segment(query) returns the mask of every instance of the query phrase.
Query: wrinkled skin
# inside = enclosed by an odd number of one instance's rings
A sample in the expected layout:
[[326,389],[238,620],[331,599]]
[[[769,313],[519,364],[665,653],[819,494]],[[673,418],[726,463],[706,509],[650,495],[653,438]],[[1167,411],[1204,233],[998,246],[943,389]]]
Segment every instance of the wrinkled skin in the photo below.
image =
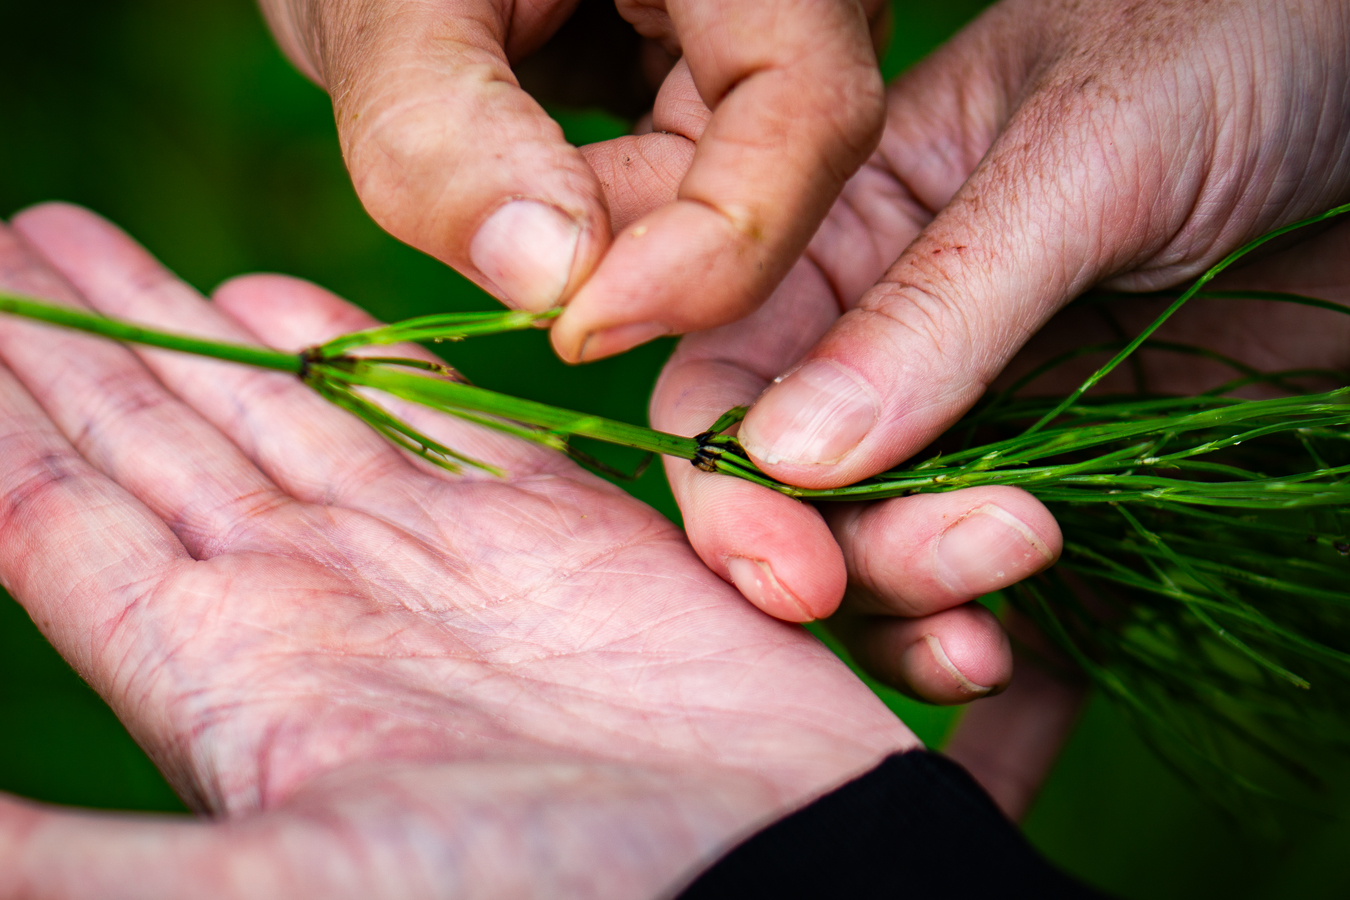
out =
[[[761,614],[703,566],[676,529],[655,512],[549,451],[410,411],[444,440],[506,466],[509,479],[455,478],[411,460],[290,377],[121,345],[8,319],[0,327],[0,579],[59,650],[104,697],[205,821],[85,814],[0,798],[0,896],[59,898],[307,897],[637,897],[667,894],[743,835],[918,741],[844,667],[805,632]],[[193,334],[297,348],[370,323],[364,314],[312,285],[276,276],[250,276],[224,285],[209,305],[110,225],[72,206],[30,209],[0,234],[0,285]]]
[[[597,174],[535,99],[523,90],[512,67],[544,44],[573,12],[578,0],[359,0],[261,0],[262,8],[288,57],[332,95],[343,152],[358,193],[375,220],[397,237],[453,266],[512,306],[537,310],[568,304],[552,335],[560,353],[572,362],[613,354],[659,335],[737,318],[760,304],[798,257],[845,182],[874,150],[884,121],[883,90],[872,36],[889,34],[886,0],[617,0],[618,11],[681,76],[690,78],[712,118],[696,150],[677,136],[650,133],[624,141],[623,154],[646,165],[679,170],[677,191],[639,223],[647,239],[613,241],[604,172]],[[607,53],[591,48],[574,63],[582,69]]]
[[795,360],[795,370],[760,398],[742,426],[741,439],[752,457],[776,477],[811,488],[847,484],[893,466],[926,445],[974,402],[1022,345],[1068,301],[1096,283],[1131,290],[1162,288],[1190,279],[1248,240],[1350,198],[1350,9],[1336,0],[1265,3],[1258,0],[1004,0],[889,89],[888,132],[864,173],[854,179],[810,249],[841,316]]
[[[565,299],[568,307],[550,331],[554,345],[569,360],[609,355],[654,336],[736,319],[756,307],[797,259],[840,189],[876,145],[885,107],[872,42],[889,33],[888,4],[879,0],[795,0],[769,3],[692,0],[617,3],[618,10],[643,36],[681,57],[664,77],[652,115],[637,134],[577,150],[566,143],[556,123],[519,86],[511,66],[542,45],[573,9],[569,2],[515,3],[479,0],[440,4],[379,0],[355,4],[328,0],[262,0],[262,7],[290,58],[333,95],[343,151],[358,191],[373,216],[391,233],[457,267],[511,305],[539,309]],[[1003,687],[1011,656],[1001,632],[988,615],[968,609],[952,615],[957,632],[915,664],[916,694],[945,702],[964,701]],[[580,243],[565,283],[538,279],[528,259],[547,236],[515,218],[502,252],[520,269],[495,280],[474,261],[483,222],[520,197],[537,200],[576,218]],[[793,577],[814,580],[807,594],[840,594],[842,570],[819,534],[820,546],[801,558]],[[777,616],[802,621],[817,617],[822,601],[811,595],[804,604],[756,601]],[[736,583],[748,591],[762,569],[748,557]],[[703,554],[717,573],[731,579],[725,560]],[[659,314],[660,328],[643,335],[643,320]],[[927,612],[940,613],[962,600],[934,603]],[[745,523],[752,537],[773,522]],[[538,295],[545,281],[563,292]]]
[[[783,480],[813,488],[845,484],[895,465],[931,441],[977,399],[1019,349],[1068,299],[1097,282],[1139,290],[1184,282],[1249,237],[1334,204],[1350,190],[1345,91],[1347,16],[1343,4],[1310,1],[1292,4],[1214,3],[1006,0],[888,89],[888,128],[876,155],[849,183],[797,266],[766,306],[744,321],[687,337],[662,379],[651,410],[656,423],[694,434],[728,406],[754,403],[739,436],[764,469]],[[742,588],[760,607],[789,620],[829,615],[837,607],[849,575],[884,605],[907,615],[942,609],[1026,577],[1057,557],[1059,532],[1045,510],[1021,492],[962,492],[860,508],[835,507],[828,523],[813,510],[741,485],[696,479],[672,469],[692,542],[713,569],[734,580],[727,559],[753,558],[771,573]],[[846,402],[826,395],[841,386],[857,388],[882,406],[874,427],[836,461],[810,463],[763,451],[771,430],[832,445],[850,416]],[[1001,685],[996,628],[969,616],[954,625],[948,657],[971,685]],[[653,116],[658,127],[697,141],[707,115],[688,86],[663,92]],[[615,207],[631,216],[662,198],[653,171],[631,174]],[[941,560],[940,544],[978,510],[994,510],[967,545]],[[954,697],[961,678],[919,692]],[[599,145],[587,151],[599,171],[610,153]]]
[[[545,896],[655,896],[671,889],[737,837],[914,740],[830,657],[792,628],[759,615],[701,567],[669,525],[644,507],[547,452],[427,418],[420,423],[460,446],[508,463],[513,481],[457,480],[408,461],[286,378],[157,352],[138,356],[104,342],[12,321],[0,323],[0,410],[0,577],[211,823],[71,812],[0,799],[0,895],[48,897]],[[204,335],[296,347],[369,323],[363,314],[305,282],[259,275],[225,285],[210,308],[109,225],[67,206],[25,212],[0,238],[2,285]],[[949,746],[1009,808],[1027,802],[1070,716],[1075,690],[1026,668],[1005,694],[974,705]],[[1259,365],[1350,367],[1350,326],[1319,311],[1245,301],[1192,306],[1166,336],[1218,345]],[[1350,226],[1342,226],[1233,275],[1226,286],[1293,290],[1350,302]],[[1075,311],[1047,329],[1017,366],[1112,330],[1091,311]],[[1226,375],[1149,353],[1146,367],[1155,387],[1194,390]],[[1133,328],[1153,312],[1132,304],[1116,311]]]

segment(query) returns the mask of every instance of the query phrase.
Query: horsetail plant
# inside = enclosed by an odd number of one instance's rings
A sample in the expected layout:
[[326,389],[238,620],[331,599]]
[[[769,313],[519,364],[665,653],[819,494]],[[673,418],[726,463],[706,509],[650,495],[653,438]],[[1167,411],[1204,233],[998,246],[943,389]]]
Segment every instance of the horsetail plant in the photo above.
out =
[[[1344,373],[1313,371],[1260,372],[1208,350],[1153,340],[1156,330],[1189,300],[1251,298],[1297,303],[1345,314],[1350,310],[1323,299],[1268,292],[1204,292],[1205,284],[1244,255],[1281,234],[1349,212],[1349,204],[1267,234],[1234,252],[1204,274],[1137,337],[1120,345],[1081,348],[1028,374],[1006,391],[987,397],[948,433],[966,444],[842,488],[808,490],[782,483],[761,472],[727,431],[746,413],[733,408],[697,438],[683,437],[494,392],[465,382],[448,366],[399,357],[355,355],[353,351],[408,342],[441,342],[536,327],[557,313],[492,312],[433,315],[345,335],[297,354],[176,335],[11,294],[0,294],[0,311],[128,342],[290,373],[397,445],[455,473],[468,466],[502,476],[491,462],[475,460],[423,434],[367,397],[372,390],[558,450],[605,469],[571,443],[581,437],[688,460],[703,471],[741,478],[807,501],[862,501],[988,485],[1020,486],[1048,505],[1066,535],[1063,557],[1055,567],[1010,589],[1007,598],[1132,719],[1168,762],[1230,808],[1246,806],[1252,796],[1288,797],[1319,784],[1318,773],[1350,749],[1350,386],[1319,393],[1302,391],[1296,381],[1314,375],[1346,382]],[[1230,382],[1196,396],[1088,396],[1088,392],[1142,347],[1188,353],[1227,363],[1236,375]],[[1063,398],[1022,398],[1020,389],[1055,366],[1081,355],[1111,349],[1118,352],[1074,391]],[[1245,400],[1233,392],[1259,383],[1287,395]],[[998,435],[994,441],[969,447],[976,435]]]

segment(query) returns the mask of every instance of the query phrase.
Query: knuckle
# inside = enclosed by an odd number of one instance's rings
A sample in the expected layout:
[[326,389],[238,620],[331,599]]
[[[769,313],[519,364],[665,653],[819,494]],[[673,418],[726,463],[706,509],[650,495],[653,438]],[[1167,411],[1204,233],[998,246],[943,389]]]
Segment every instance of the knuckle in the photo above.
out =
[[[55,392],[85,398],[78,411],[79,426],[70,437],[70,443],[81,455],[87,455],[93,447],[104,441],[109,430],[140,431],[150,434],[161,430],[161,413],[166,403],[170,402],[168,396],[148,379],[143,371],[133,366],[120,367],[95,375],[88,383],[68,390],[56,385]],[[151,420],[147,426],[140,423],[148,416]]]
[[444,169],[444,150],[453,140],[445,105],[435,98],[421,97],[394,101],[376,96],[367,102],[365,112],[347,116],[343,134],[344,151],[356,191],[373,217],[388,228],[408,227],[402,220],[411,213],[398,199],[405,196],[424,196],[453,177],[455,172]]
[[[0,495],[0,534],[8,530],[20,519],[38,510],[39,516],[46,500],[54,493],[65,489],[86,473],[80,461],[72,453],[50,450],[36,455],[31,455],[12,470],[6,479],[6,487]],[[19,435],[11,435],[8,440],[0,440],[0,450],[7,443],[23,440]],[[21,451],[3,453],[5,459],[24,458]]]
[[955,367],[966,371],[971,363],[971,352],[978,329],[967,305],[950,300],[934,289],[912,281],[886,281],[865,294],[857,310],[863,315],[880,319],[887,332],[900,332],[896,339],[905,354],[917,354],[947,370]]

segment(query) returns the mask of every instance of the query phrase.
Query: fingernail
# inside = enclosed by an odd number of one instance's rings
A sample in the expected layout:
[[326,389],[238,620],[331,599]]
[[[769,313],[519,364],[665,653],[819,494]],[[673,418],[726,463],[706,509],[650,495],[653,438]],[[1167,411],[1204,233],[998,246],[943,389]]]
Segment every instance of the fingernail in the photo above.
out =
[[858,445],[876,423],[880,408],[873,392],[856,377],[835,363],[824,360],[812,360],[797,369],[768,391],[756,404],[742,426],[740,437],[742,445],[757,459],[766,463],[829,464],[837,462]]
[[900,660],[901,670],[912,684],[919,685],[933,682],[933,675],[944,674],[954,680],[964,692],[975,697],[987,695],[993,691],[993,687],[981,685],[971,680],[958,669],[947,654],[936,636],[929,634],[922,637],[903,652]]
[[1040,570],[1054,560],[1051,551],[1029,527],[1000,507],[987,504],[974,509],[942,535],[934,551],[937,576],[955,593],[962,596],[975,597],[1010,585]]
[[578,361],[588,361],[614,355],[633,348],[654,339],[671,333],[670,327],[661,323],[645,322],[618,326],[588,335],[584,341],[578,354]]
[[499,208],[480,227],[470,246],[471,262],[505,294],[504,299],[514,307],[539,312],[557,305],[568,282],[581,231],[579,224],[553,206],[533,200],[514,200]]
[[742,557],[733,557],[727,560],[727,567],[733,583],[743,595],[759,608],[779,618],[800,622],[811,621],[815,618],[802,602],[779,582],[768,563],[764,561]]

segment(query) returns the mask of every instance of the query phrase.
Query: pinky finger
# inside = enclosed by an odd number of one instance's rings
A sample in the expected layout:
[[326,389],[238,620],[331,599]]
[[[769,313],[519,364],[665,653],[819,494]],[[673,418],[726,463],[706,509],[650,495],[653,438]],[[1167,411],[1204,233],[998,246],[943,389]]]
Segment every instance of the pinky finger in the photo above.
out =
[[829,626],[838,634],[860,665],[883,682],[915,698],[936,704],[960,704],[1000,692],[1011,681],[1013,665],[1011,643],[996,617],[981,605],[970,603],[921,618],[898,618],[882,616],[864,616],[846,612],[829,621]]

